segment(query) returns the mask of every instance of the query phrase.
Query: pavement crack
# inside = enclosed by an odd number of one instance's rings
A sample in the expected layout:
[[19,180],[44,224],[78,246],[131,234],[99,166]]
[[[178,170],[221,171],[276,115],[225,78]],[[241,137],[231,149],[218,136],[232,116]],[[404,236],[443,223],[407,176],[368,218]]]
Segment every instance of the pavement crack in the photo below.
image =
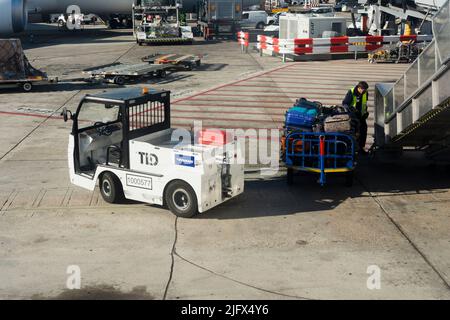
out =
[[401,234],[408,242],[414,249],[423,259],[426,263],[438,276],[445,285],[449,291],[450,289],[450,285],[440,271],[433,264],[425,254],[420,249],[408,235],[405,230],[401,226],[401,225],[394,220],[378,198],[369,189],[359,178],[357,180],[369,194],[372,199],[378,206],[385,215]]
[[225,279],[246,287],[247,287],[260,291],[280,296],[287,298],[292,298],[302,300],[317,300],[315,299],[299,296],[286,294],[259,287],[256,286],[224,275],[217,273],[214,271],[200,265],[185,258],[175,251],[174,254],[175,255],[182,260],[198,268],[214,275]]
[[78,90],[71,96],[59,107],[46,117],[45,117],[43,121],[42,121],[27,134],[21,139],[11,148],[2,156],[0,157],[0,161],[4,159],[7,156],[13,151],[23,142],[29,137],[46,122],[51,118],[57,113],[73,99],[81,90]]
[[174,225],[174,229],[175,233],[174,240],[172,247],[171,254],[171,264],[169,278],[166,285],[163,297],[163,300],[166,300],[168,291],[171,283],[172,281],[173,274],[175,261],[176,247],[178,236],[178,224],[177,226],[178,221],[178,217],[176,217],[175,220]]

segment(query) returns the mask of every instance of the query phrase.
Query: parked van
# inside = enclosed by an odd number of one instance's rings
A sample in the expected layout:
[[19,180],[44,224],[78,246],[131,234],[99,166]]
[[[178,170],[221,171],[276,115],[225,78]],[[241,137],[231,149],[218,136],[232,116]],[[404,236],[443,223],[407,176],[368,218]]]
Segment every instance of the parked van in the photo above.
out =
[[263,29],[266,24],[267,19],[268,15],[266,12],[261,10],[262,11],[244,11],[242,14],[242,19],[240,23],[242,28],[243,27],[261,29]]

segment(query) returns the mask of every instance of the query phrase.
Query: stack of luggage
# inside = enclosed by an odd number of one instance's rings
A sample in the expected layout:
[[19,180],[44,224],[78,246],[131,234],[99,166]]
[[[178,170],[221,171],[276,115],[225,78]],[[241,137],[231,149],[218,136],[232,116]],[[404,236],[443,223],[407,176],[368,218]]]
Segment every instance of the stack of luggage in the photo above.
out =
[[353,110],[340,106],[323,106],[320,102],[310,101],[304,98],[300,98],[296,102],[286,113],[285,120],[285,129],[287,134],[293,131],[312,132],[323,132],[344,133],[356,137],[358,133],[359,123]]

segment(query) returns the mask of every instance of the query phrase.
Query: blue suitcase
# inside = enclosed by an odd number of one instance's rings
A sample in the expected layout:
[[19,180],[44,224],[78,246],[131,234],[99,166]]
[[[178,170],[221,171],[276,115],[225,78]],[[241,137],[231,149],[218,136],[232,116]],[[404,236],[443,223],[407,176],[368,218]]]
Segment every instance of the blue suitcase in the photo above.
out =
[[285,125],[287,127],[295,127],[304,128],[312,130],[312,127],[315,123],[317,118],[318,112],[316,109],[312,109],[298,110],[301,109],[297,107],[293,107],[286,112]]

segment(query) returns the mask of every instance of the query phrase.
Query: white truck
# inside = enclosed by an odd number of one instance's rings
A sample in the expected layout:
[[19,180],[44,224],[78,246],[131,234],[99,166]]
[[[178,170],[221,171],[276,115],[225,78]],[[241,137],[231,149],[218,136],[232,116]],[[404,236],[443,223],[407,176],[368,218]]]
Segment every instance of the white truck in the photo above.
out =
[[156,205],[166,205],[176,216],[189,218],[200,212],[204,212],[244,192],[244,171],[243,164],[238,164],[236,160],[240,152],[239,142],[221,131],[205,129],[195,133],[185,130],[170,128],[170,92],[136,88],[125,88],[93,95],[87,95],[81,100],[75,113],[63,108],[62,115],[65,121],[73,119],[73,125],[68,144],[68,159],[70,179],[73,184],[94,191],[98,181],[101,194],[105,201],[112,203],[120,202],[124,198]]

